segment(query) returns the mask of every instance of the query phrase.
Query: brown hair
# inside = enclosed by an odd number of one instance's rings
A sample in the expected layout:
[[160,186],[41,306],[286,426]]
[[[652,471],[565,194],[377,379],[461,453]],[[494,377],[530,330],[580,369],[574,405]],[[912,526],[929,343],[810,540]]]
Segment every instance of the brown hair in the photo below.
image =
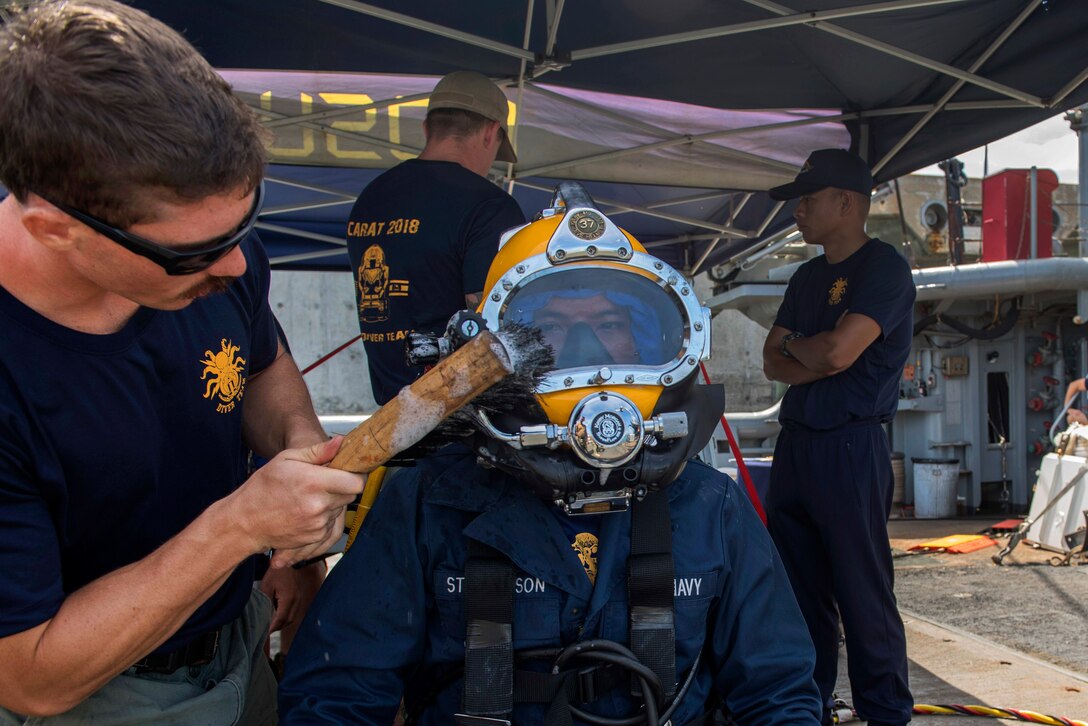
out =
[[22,202],[30,191],[101,217],[122,228],[144,220],[148,195],[169,195],[189,202],[236,189],[252,190],[263,176],[266,154],[263,142],[266,135],[254,113],[233,95],[230,88],[193,47],[176,32],[141,11],[111,0],[75,0],[39,3],[15,12],[0,33],[0,181]]
[[494,122],[480,114],[467,110],[452,108],[439,108],[428,111],[425,122],[428,138],[437,140],[452,137],[467,138],[478,132],[487,125]]

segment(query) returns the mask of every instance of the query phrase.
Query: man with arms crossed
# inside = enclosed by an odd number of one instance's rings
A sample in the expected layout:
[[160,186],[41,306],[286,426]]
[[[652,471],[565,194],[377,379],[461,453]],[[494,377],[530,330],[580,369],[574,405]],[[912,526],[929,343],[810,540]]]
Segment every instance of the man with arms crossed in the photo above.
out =
[[892,500],[893,484],[888,440],[883,427],[896,413],[900,376],[910,351],[915,290],[909,266],[893,247],[865,233],[873,179],[863,159],[842,149],[813,151],[794,182],[769,190],[775,200],[800,198],[794,216],[806,243],[823,245],[824,254],[802,265],[793,275],[762,352],[767,378],[790,384],[780,407],[781,432],[775,449],[767,507],[769,529],[780,552],[816,649],[815,679],[825,704],[825,724],[836,681],[840,616],[847,643],[850,682],[855,707],[861,719],[882,726],[908,723],[913,705],[908,683],[904,628],[896,607],[887,523]]

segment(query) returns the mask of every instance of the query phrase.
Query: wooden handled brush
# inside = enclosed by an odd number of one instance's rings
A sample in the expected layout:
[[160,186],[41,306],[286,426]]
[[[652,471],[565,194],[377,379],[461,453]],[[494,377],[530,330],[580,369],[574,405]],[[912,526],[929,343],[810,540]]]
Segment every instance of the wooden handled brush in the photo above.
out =
[[[466,435],[465,420],[454,423],[458,410],[471,401],[492,412],[533,405],[533,390],[541,378],[554,365],[554,354],[537,329],[513,325],[495,335],[485,330],[432,368],[345,436],[338,453],[328,465],[332,468],[369,475],[357,506],[346,513],[347,540],[344,552],[351,546],[383,483],[385,470],[380,467],[401,452],[426,438],[435,443],[447,443]],[[296,569],[323,559],[323,555],[294,564]]]
[[440,362],[383,406],[372,416],[348,433],[330,467],[360,473],[368,473],[425,437],[456,411],[504,379],[530,396],[533,382],[552,362],[552,353],[535,329],[513,328],[496,334],[484,331]]

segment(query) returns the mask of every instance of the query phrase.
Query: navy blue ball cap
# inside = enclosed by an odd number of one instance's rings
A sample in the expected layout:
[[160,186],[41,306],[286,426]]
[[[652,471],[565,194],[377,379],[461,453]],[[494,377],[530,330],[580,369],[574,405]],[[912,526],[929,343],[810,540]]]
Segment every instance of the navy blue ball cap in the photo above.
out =
[[772,199],[779,201],[792,199],[830,187],[852,191],[867,195],[871,192],[873,185],[872,175],[865,161],[850,151],[832,148],[813,151],[808,158],[793,182],[769,189],[769,194]]

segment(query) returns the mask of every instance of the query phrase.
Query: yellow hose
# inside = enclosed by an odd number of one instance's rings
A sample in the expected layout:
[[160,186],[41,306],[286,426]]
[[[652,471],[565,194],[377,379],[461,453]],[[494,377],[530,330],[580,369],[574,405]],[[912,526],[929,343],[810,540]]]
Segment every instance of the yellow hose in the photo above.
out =
[[[988,707],[980,705],[960,705],[956,704],[944,705],[914,704],[913,713],[919,715],[955,715],[978,716],[1002,719],[1008,719],[1054,726],[1088,726],[1088,722],[1064,717],[1057,717],[1026,710]],[[833,722],[839,724],[858,719],[856,713],[846,705],[833,711]]]
[[947,714],[980,716],[1004,719],[1013,719],[1027,722],[1045,724],[1052,726],[1088,726],[1088,722],[1068,718],[1051,716],[1028,710],[997,708],[979,705],[938,705],[916,704],[914,708],[914,713],[921,714]]
[[347,516],[345,518],[348,529],[348,536],[344,551],[346,553],[356,538],[363,522],[368,514],[382,487],[387,473],[387,467],[380,466],[368,474],[360,500],[354,513],[350,512],[348,514],[351,518],[349,523]]

